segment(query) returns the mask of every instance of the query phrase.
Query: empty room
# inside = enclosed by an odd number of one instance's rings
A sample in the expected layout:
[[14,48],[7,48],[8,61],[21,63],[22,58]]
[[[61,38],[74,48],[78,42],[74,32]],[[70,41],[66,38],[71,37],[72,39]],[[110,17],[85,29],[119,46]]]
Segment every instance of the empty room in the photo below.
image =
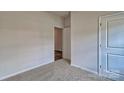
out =
[[0,80],[3,81],[107,81],[124,80],[124,38],[124,12],[114,11],[0,11]]

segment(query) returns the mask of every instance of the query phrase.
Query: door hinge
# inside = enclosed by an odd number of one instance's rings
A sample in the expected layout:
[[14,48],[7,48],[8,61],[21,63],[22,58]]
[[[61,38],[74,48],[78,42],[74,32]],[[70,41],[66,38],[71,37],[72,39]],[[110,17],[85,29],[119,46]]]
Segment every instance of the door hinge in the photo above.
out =
[[100,23],[100,26],[102,26],[102,23]]
[[100,64],[100,68],[101,70],[101,66]]
[[101,44],[99,45],[100,47],[101,49]]

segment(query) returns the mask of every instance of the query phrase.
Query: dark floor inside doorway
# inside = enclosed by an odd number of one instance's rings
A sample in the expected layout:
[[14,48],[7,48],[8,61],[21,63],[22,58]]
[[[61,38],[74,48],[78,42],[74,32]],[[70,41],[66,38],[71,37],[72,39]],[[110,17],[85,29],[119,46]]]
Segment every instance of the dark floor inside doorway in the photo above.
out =
[[62,51],[55,50],[55,61],[63,58],[62,55]]

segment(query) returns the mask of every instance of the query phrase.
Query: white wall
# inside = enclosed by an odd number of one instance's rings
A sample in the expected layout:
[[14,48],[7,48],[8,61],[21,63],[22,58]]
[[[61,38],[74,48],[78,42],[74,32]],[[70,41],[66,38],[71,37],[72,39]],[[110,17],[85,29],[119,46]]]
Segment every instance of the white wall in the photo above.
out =
[[70,34],[71,36],[70,29],[71,28],[64,28],[63,33],[63,58],[66,59],[71,60],[71,39]]
[[61,19],[57,16],[50,14],[46,12],[0,12],[0,79],[4,78],[12,74],[17,73],[26,69],[27,69],[40,65],[46,64],[54,61],[54,26],[60,27],[62,28],[63,27],[63,23]]
[[66,59],[71,60],[71,31],[70,24],[71,26],[70,21],[70,15],[68,15],[65,19],[64,23],[63,36],[63,58]]
[[88,12],[71,12],[71,64],[75,66],[77,66],[84,69],[91,71],[95,73],[97,73],[97,64],[98,66],[97,61],[97,40],[98,24],[98,16],[107,14],[111,14],[113,12],[100,12],[90,11]]

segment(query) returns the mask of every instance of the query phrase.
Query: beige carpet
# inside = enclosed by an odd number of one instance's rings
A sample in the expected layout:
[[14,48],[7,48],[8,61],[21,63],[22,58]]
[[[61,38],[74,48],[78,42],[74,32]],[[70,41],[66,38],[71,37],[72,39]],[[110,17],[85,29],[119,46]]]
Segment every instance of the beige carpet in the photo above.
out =
[[5,80],[8,81],[101,81],[110,80],[103,77],[100,77],[96,75],[89,72],[88,72],[76,67],[70,66],[66,60],[61,60],[54,62],[40,67],[29,71],[23,73],[12,77]]

